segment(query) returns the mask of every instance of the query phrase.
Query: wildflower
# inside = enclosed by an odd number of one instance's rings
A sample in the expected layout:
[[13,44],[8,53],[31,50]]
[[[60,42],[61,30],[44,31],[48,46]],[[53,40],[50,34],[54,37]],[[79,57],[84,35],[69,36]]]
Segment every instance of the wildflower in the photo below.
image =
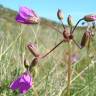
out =
[[40,19],[34,11],[26,7],[20,7],[18,15],[16,17],[16,21],[20,23],[27,24],[35,24],[39,23]]
[[74,26],[73,25],[73,20],[71,15],[69,15],[67,19],[67,22],[70,27]]
[[88,22],[95,21],[96,19],[96,15],[93,14],[89,15],[84,16],[84,18],[83,19]]
[[62,10],[58,9],[57,14],[57,16],[59,20],[63,20],[64,18],[64,14]]
[[40,55],[40,54],[35,44],[31,43],[30,42],[27,46],[30,51],[35,57],[39,57]]
[[33,81],[32,83],[32,78],[29,73],[30,72],[25,71],[27,72],[25,72],[14,81],[11,83],[10,87],[13,91],[18,90],[19,90],[20,93],[24,94],[32,87]]

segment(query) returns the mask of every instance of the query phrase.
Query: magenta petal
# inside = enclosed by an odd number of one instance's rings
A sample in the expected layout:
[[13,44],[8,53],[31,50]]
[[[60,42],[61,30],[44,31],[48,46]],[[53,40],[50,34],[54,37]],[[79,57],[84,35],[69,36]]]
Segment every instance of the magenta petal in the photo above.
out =
[[10,86],[11,89],[15,91],[18,87],[19,86],[19,82],[20,78],[18,78],[18,79],[12,82]]
[[25,19],[28,19],[28,17],[37,17],[34,11],[28,8],[23,6],[24,7],[20,7],[19,12],[20,16]]
[[31,88],[30,84],[26,82],[27,83],[24,82],[22,83],[20,83],[20,85],[18,89],[19,89],[19,92],[24,94],[25,93]]
[[16,21],[20,23],[27,24],[38,24],[40,20],[39,18],[34,11],[28,8],[23,6],[24,7],[20,7],[18,15],[16,17]]
[[20,23],[27,24],[32,24],[32,22],[28,22],[27,20],[23,18],[19,15],[16,16],[16,21]]

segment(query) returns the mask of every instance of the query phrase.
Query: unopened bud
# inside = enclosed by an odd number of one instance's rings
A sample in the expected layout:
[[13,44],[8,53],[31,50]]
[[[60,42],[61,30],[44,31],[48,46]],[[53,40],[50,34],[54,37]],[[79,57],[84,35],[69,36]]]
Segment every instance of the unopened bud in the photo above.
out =
[[29,65],[29,64],[27,60],[25,58],[24,62],[24,66],[28,71]]
[[74,26],[73,25],[73,20],[71,15],[69,15],[67,19],[67,22],[70,27]]
[[62,10],[58,9],[57,14],[57,16],[59,20],[63,20],[64,18],[64,14]]
[[96,15],[93,14],[89,15],[84,16],[84,18],[83,19],[88,22],[91,22],[96,20]]
[[39,57],[40,55],[40,54],[35,44],[31,43],[30,42],[27,46],[29,50],[35,57]]
[[82,38],[81,43],[81,48],[85,47],[89,39],[90,35],[90,33],[89,32],[85,32]]

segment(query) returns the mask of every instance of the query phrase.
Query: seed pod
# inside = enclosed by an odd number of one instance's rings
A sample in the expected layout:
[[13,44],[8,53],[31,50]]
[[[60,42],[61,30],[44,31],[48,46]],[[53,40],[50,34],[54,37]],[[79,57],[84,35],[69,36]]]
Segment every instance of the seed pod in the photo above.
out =
[[70,27],[74,26],[73,25],[73,20],[71,15],[69,15],[67,19],[67,22]]
[[62,10],[58,9],[57,14],[57,16],[59,20],[63,20],[64,18],[64,14]]
[[96,15],[93,14],[89,15],[84,16],[84,18],[83,19],[88,22],[91,22],[96,20]]
[[29,67],[29,71],[31,71],[34,66],[36,66],[39,60],[39,58],[34,58],[31,63]]
[[29,50],[35,57],[39,57],[40,55],[40,54],[35,44],[31,43],[30,42],[27,46]]
[[85,32],[82,38],[81,42],[80,46],[81,44],[81,48],[85,47],[90,37],[90,33],[89,32]]

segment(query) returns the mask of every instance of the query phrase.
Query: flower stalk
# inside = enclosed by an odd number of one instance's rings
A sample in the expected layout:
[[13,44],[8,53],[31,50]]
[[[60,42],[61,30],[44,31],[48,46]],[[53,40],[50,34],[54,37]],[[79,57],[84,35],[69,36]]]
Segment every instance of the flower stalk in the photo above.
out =
[[71,32],[69,33],[73,34],[73,33],[77,27],[81,20],[82,22],[83,18],[79,19],[78,21]]
[[71,91],[70,93],[71,89],[71,78],[72,72],[71,59],[71,42],[68,42],[68,43],[69,50],[68,48],[69,52],[68,56],[69,54],[68,58],[67,67],[68,68],[67,71],[68,69],[67,74],[68,74],[67,77],[68,75],[67,80],[68,80],[67,83],[67,96],[71,96]]

